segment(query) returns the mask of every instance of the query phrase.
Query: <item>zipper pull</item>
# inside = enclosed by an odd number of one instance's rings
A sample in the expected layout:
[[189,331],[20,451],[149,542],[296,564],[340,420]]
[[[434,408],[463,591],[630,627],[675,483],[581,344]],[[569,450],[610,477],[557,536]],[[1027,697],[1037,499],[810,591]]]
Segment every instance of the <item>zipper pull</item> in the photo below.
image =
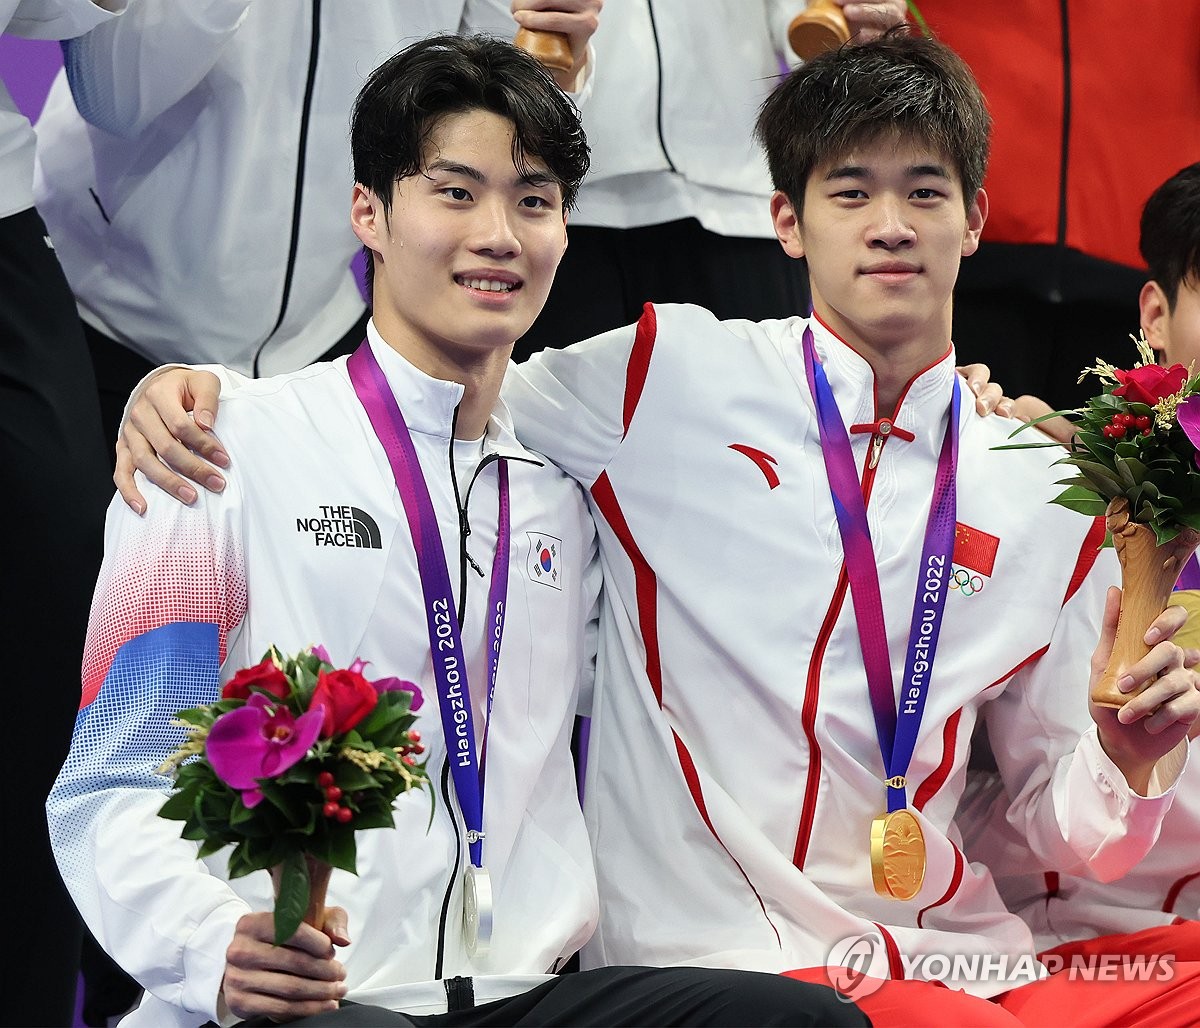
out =
[[464,554],[466,559],[469,564],[480,577],[484,577],[484,571],[475,560],[468,551],[464,550]]
[[878,464],[883,444],[893,428],[891,421],[884,419],[878,422],[877,429],[872,437],[871,452],[868,467],[873,470]]
[[875,469],[878,463],[885,436],[876,433],[872,438],[871,451],[868,465],[869,469]]

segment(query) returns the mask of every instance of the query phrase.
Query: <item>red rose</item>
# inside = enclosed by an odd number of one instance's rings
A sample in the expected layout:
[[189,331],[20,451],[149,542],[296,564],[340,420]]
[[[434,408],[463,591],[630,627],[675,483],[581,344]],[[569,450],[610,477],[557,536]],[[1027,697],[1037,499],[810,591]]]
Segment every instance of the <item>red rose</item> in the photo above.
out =
[[318,682],[311,701],[310,708],[320,705],[324,706],[325,712],[321,738],[328,738],[348,731],[356,725],[374,709],[378,699],[378,692],[362,675],[348,670],[336,670],[331,672],[321,671],[318,677]]
[[249,699],[251,686],[256,686],[267,691],[278,698],[285,699],[291,692],[289,681],[279,668],[268,658],[258,665],[238,671],[222,689],[222,698]]
[[1152,406],[1162,399],[1178,393],[1187,380],[1187,369],[1180,364],[1175,364],[1168,368],[1150,364],[1127,371],[1117,370],[1115,375],[1122,384],[1113,391],[1114,395],[1122,397],[1130,402],[1139,402]]

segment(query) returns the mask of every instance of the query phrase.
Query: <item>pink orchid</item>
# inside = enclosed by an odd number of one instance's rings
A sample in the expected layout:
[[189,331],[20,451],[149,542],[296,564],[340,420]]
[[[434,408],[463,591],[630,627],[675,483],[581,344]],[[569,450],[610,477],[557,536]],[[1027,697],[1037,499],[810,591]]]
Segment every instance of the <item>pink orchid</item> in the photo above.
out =
[[[389,676],[371,681],[378,693],[400,690],[410,692],[413,697],[410,706],[410,710],[415,711],[419,710],[423,704],[423,693],[419,686],[412,682],[392,676]],[[356,658],[354,662],[349,666],[348,670],[365,677],[365,670],[371,662]]]
[[326,648],[320,643],[309,648],[311,653],[324,663],[332,665],[332,661]]
[[256,806],[264,797],[258,787],[259,779],[275,777],[300,761],[319,736],[324,718],[324,707],[316,706],[297,718],[283,705],[260,693],[254,693],[244,706],[225,713],[214,722],[206,740],[206,755],[213,770],[223,782],[242,793],[243,801],[248,808]]
[[412,696],[410,710],[415,712],[420,709],[423,704],[423,693],[419,686],[412,682],[394,677],[385,677],[371,682],[378,693],[400,690],[410,692]]
[[1177,421],[1187,437],[1197,449],[1196,463],[1200,466],[1200,396],[1192,396],[1177,406],[1176,411]]

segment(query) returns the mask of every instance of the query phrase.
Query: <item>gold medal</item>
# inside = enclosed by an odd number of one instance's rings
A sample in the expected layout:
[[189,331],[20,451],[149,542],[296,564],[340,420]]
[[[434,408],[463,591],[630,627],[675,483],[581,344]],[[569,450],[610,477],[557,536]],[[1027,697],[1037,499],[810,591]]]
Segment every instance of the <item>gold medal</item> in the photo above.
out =
[[926,853],[923,833],[917,818],[906,808],[875,817],[871,827],[871,863],[874,888],[879,895],[899,900],[910,900],[919,892],[923,882],[926,866]]

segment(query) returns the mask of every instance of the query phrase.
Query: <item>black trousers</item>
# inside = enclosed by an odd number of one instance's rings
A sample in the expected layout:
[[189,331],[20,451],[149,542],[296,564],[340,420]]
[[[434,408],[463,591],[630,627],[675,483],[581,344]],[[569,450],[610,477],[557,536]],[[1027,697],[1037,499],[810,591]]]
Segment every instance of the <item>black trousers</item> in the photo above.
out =
[[0,1022],[14,1025],[70,1025],[78,970],[80,927],[75,908],[60,880],[49,845],[43,802],[65,758],[80,697],[80,669],[88,612],[101,556],[104,511],[113,490],[100,425],[93,374],[73,299],[37,211],[30,209],[0,220],[0,459],[5,485],[2,521],[5,550],[2,582],[6,672],[13,687],[6,690],[4,776],[9,783],[4,850],[11,885],[6,900],[9,930],[3,933],[4,1000],[0,1007]]
[[[657,968],[613,967],[559,976],[519,996],[436,1015],[408,1015],[376,1007],[346,1003],[337,1011],[289,1022],[297,1028],[348,1028],[390,1026],[429,1028],[536,1028],[543,1026],[715,1026],[861,1026],[871,1024],[856,1005],[830,988],[758,972],[688,967]],[[246,1025],[272,1024],[266,1019],[255,1019]]]
[[528,333],[515,346],[513,357],[518,362],[545,348],[561,348],[587,337],[637,321],[645,302],[700,304],[721,318],[774,319],[808,312],[807,276],[802,262],[789,258],[774,239],[727,237],[707,231],[693,218],[626,230],[568,225],[568,247],[543,311]]

